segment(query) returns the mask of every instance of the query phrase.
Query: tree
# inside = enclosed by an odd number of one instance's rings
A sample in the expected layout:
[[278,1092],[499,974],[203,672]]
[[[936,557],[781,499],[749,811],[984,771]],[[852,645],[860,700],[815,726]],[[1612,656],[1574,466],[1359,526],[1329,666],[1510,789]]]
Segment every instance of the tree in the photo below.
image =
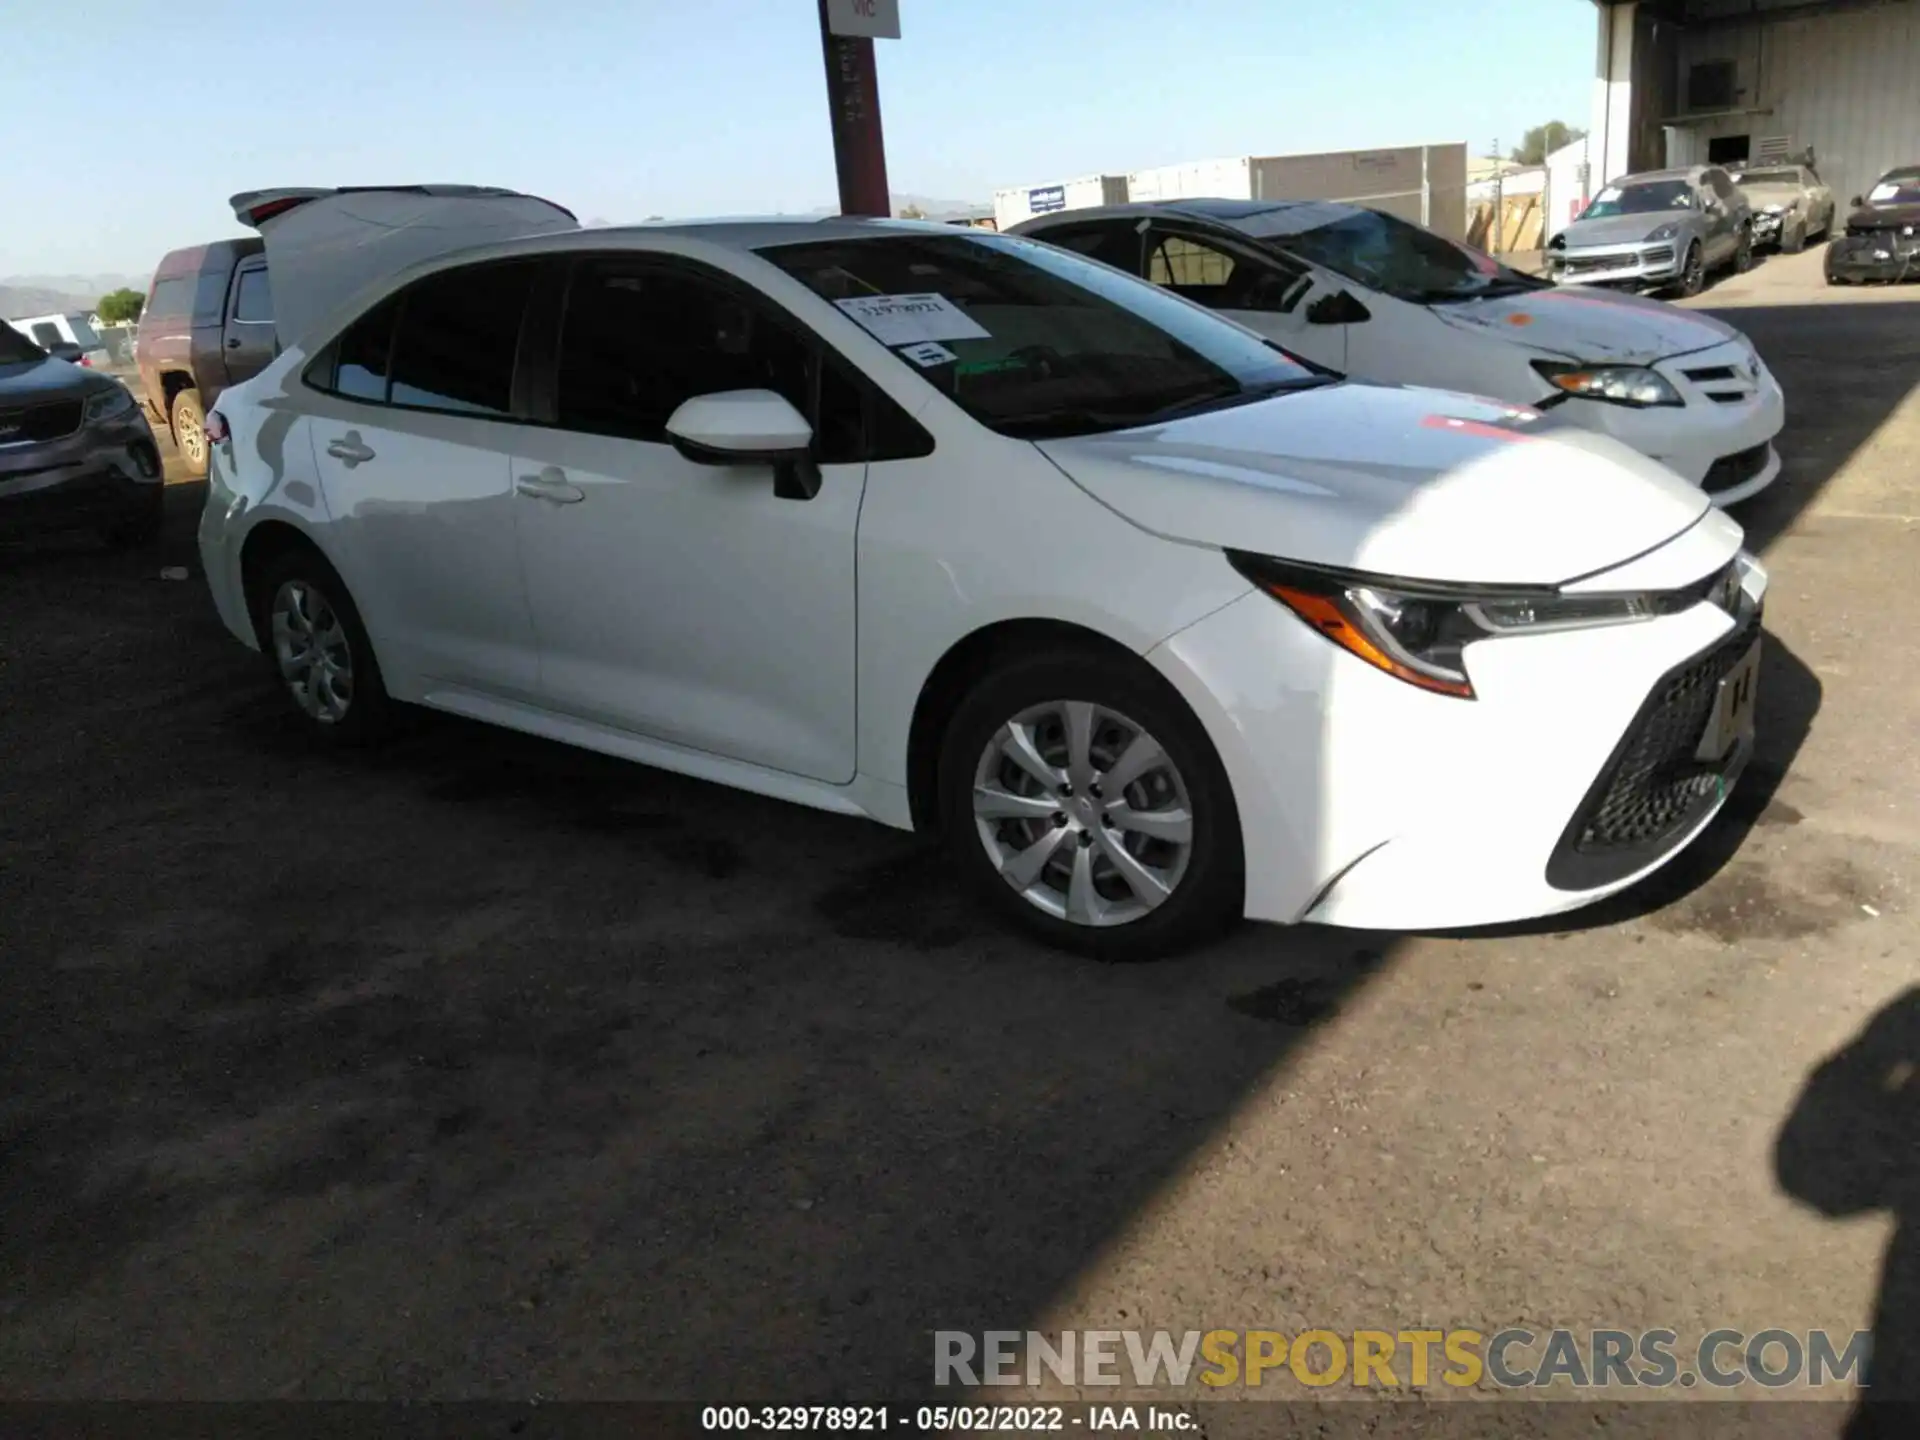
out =
[[1510,157],[1514,162],[1524,165],[1539,165],[1544,163],[1548,154],[1584,137],[1586,131],[1570,127],[1557,119],[1527,130],[1519,146],[1511,151]]
[[138,321],[144,305],[144,296],[131,288],[123,287],[101,297],[95,310],[103,323],[110,324],[130,323]]
[[910,203],[900,209],[898,218],[915,219],[926,219],[926,211],[916,204]]

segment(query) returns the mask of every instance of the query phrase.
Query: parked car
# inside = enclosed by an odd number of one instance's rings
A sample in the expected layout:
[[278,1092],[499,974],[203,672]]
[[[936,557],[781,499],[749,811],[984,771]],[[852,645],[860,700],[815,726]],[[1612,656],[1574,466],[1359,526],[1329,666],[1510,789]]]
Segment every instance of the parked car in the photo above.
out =
[[145,405],[155,424],[167,425],[188,474],[198,477],[206,474],[207,452],[203,417],[225,387],[258,373],[276,354],[270,285],[260,238],[252,236],[177,250],[164,257],[155,273],[136,333],[135,353]]
[[1338,203],[1196,200],[1078,211],[1026,221],[1013,231],[1088,254],[1220,312],[1314,362],[1361,379],[1458,389],[1545,409],[1564,421],[1612,436],[1672,467],[1722,506],[1748,498],[1773,481],[1781,465],[1771,445],[1785,418],[1781,391],[1747,340],[1719,320],[1652,300],[1612,292],[1572,293],[1507,268],[1475,250],[1383,213]]
[[101,368],[109,362],[109,352],[85,312],[68,312],[15,319],[6,322],[49,354],[86,368]]
[[1698,489],[1624,445],[1494,400],[1337,380],[1200,306],[1065,250],[987,231],[863,218],[582,230],[559,207],[510,192],[418,187],[307,198],[262,220],[284,353],[210,413],[211,469],[199,545],[217,612],[241,643],[256,648],[314,736],[350,743],[375,737],[398,701],[423,704],[794,802],[945,834],[953,866],[1000,912],[1051,941],[1114,957],[1165,954],[1237,916],[1389,927],[1455,925],[1564,911],[1618,890],[1669,861],[1714,815],[1750,753],[1765,574]]
[[9,325],[0,322],[0,534],[11,538],[38,531],[92,529],[118,547],[152,542],[161,531],[163,498],[162,466],[154,438],[130,391],[116,379],[59,359]]
[[1827,248],[1824,267],[1827,284],[1843,284],[1870,281],[1896,282],[1920,277],[1920,166],[1903,166],[1887,172],[1863,196],[1854,196],[1844,236],[1836,237]]
[[1573,222],[1549,240],[1544,253],[1548,273],[1561,284],[1616,287],[1645,292],[1671,290],[1687,297],[1701,292],[1710,273],[1723,269],[1744,273],[1752,264],[1754,239],[1751,207],[1723,168],[1710,166],[1650,172],[1622,177],[1603,188]]
[[1746,197],[1752,210],[1754,248],[1776,248],[1785,253],[1800,253],[1810,241],[1830,238],[1836,209],[1832,192],[1819,178],[1811,165],[1798,163],[1756,166],[1730,172],[1730,177]]

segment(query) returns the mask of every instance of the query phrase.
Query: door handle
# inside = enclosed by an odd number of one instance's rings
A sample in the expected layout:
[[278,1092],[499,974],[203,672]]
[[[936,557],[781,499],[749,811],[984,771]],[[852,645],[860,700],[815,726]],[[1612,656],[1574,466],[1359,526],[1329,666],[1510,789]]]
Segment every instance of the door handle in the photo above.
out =
[[523,475],[516,478],[515,491],[525,497],[543,500],[556,504],[573,504],[584,500],[586,492],[568,481],[565,472],[557,466],[547,466],[535,475]]
[[237,336],[226,340],[226,348],[231,349],[241,348],[242,342]]
[[376,452],[363,443],[357,431],[349,431],[345,436],[332,441],[326,446],[328,454],[343,461],[348,469],[376,458]]

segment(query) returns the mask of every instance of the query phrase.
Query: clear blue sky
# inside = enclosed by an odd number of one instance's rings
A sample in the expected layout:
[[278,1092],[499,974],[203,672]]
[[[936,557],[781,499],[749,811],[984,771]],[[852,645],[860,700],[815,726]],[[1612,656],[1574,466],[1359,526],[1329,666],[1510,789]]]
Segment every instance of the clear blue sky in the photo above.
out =
[[[269,185],[438,181],[501,184],[546,195],[588,219],[810,210],[837,197],[813,0],[325,0],[197,0],[188,6],[19,3],[5,18],[11,144],[3,165],[0,275],[147,272],[165,249],[235,232],[226,197]],[[904,39],[876,42],[893,190],[985,202],[995,188],[1193,159],[1464,140],[1478,153],[1552,117],[1584,125],[1592,86],[1593,7],[1579,0],[1137,0],[902,0]]]

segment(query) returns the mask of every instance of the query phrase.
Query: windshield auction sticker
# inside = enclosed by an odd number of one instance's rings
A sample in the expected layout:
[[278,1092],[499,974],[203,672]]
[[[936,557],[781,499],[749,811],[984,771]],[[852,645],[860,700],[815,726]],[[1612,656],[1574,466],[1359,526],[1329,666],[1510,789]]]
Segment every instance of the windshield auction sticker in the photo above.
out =
[[883,344],[896,347],[923,343],[991,338],[988,332],[940,293],[868,296],[837,300],[835,304]]

